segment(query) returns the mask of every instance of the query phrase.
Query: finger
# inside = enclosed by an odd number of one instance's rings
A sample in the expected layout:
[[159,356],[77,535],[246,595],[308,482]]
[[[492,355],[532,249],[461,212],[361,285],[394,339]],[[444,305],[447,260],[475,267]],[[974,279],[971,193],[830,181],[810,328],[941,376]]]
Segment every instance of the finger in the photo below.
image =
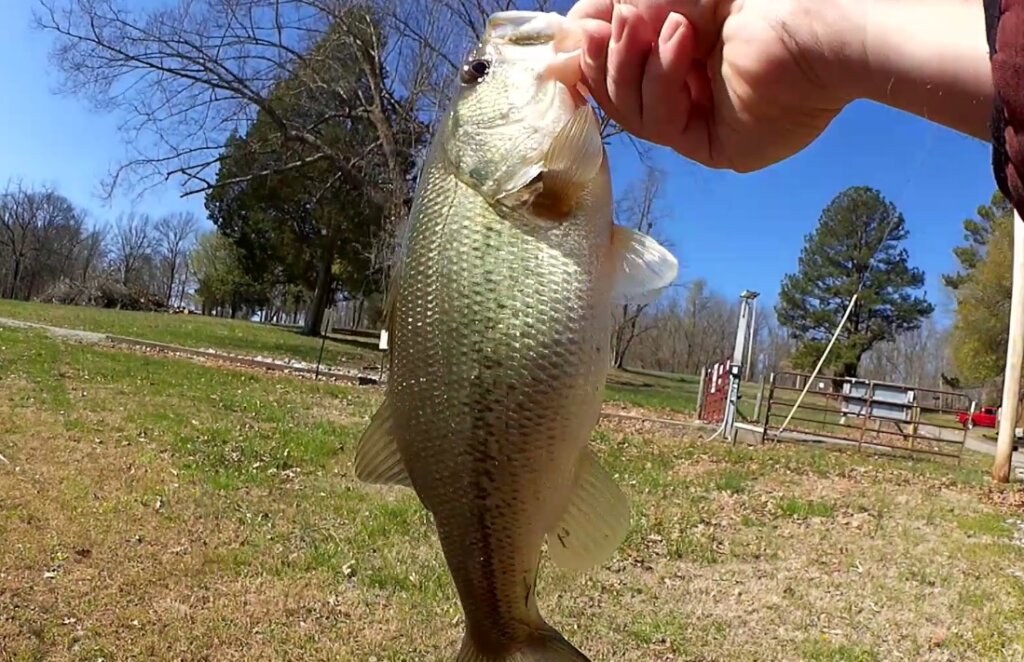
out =
[[593,101],[614,119],[617,112],[608,94],[607,85],[607,66],[608,48],[611,35],[611,27],[606,23],[595,21],[586,21],[581,25],[584,36],[584,41],[581,58],[582,82],[587,89]]
[[706,64],[700,61],[694,60],[689,68],[685,84],[691,101],[684,125],[675,124],[676,134],[667,137],[666,144],[679,153],[708,167],[717,168],[727,167],[722,155],[716,152],[713,98],[711,83]]
[[650,55],[654,36],[651,29],[637,9],[629,5],[617,5],[613,12],[612,33],[608,51],[607,73],[608,95],[619,116],[617,120],[625,129],[636,132],[641,127],[643,99],[642,89],[644,72]]
[[686,125],[682,132],[670,138],[666,144],[681,155],[698,162],[710,168],[720,168],[727,167],[727,162],[723,160],[724,155],[715,152],[713,138],[713,119],[709,108],[698,105],[692,105]]
[[713,105],[713,94],[711,84],[711,80],[708,74],[707,67],[699,63],[690,68],[686,78],[690,91],[693,104],[709,108]]
[[648,61],[643,82],[643,125],[648,128],[649,139],[662,144],[669,144],[673,138],[673,134],[678,133],[685,127],[690,113],[692,98],[687,78],[694,61],[695,35],[691,24],[679,14],[669,14],[658,38],[658,42]]
[[670,11],[670,5],[680,5],[687,12],[694,12],[701,8],[701,0],[671,0],[656,0],[652,1],[636,0],[580,0],[565,14],[570,19],[595,19],[610,23],[616,6],[630,6],[639,10],[651,25],[661,25]]

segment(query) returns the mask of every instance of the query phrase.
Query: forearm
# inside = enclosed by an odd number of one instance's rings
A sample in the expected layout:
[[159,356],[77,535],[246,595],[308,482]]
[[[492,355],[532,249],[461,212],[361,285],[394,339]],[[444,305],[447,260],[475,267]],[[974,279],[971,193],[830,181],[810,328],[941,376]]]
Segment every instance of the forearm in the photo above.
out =
[[987,43],[984,11],[981,0],[834,0],[842,4],[842,11],[836,13],[851,24],[846,33],[853,42],[843,50],[847,55],[845,84],[850,85],[851,98],[866,98],[906,111],[986,141],[991,141],[990,122],[993,104],[993,83]]

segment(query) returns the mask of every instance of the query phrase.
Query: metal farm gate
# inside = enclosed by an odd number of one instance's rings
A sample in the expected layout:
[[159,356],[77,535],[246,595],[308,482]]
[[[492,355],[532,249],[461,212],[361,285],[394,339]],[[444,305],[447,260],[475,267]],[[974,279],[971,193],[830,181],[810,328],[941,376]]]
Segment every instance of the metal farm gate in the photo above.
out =
[[[859,450],[867,449],[955,459],[958,464],[968,437],[966,428],[957,421],[957,413],[964,412],[973,413],[976,404],[965,394],[855,378],[820,377],[808,387],[809,375],[792,372],[778,372],[771,375],[762,432],[762,442],[768,439],[788,441],[830,442],[856,446]],[[806,396],[799,399],[806,386]]]

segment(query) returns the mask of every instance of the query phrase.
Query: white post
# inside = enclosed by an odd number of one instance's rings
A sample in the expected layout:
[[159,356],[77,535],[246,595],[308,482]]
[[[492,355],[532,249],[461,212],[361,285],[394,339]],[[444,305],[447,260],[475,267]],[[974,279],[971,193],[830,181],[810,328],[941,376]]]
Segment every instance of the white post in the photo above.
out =
[[746,289],[741,295],[741,304],[733,355],[730,367],[729,391],[726,404],[724,427],[724,436],[727,441],[734,441],[734,425],[739,396],[739,391],[744,359],[753,302],[759,294]]
[[1017,417],[1022,366],[1022,354],[1024,354],[1024,225],[1019,213],[1015,212],[1013,220],[1013,258],[1011,307],[1005,369],[997,445],[992,474],[993,480],[1003,483],[1009,482],[1014,437]]
[[752,358],[752,352],[755,344],[756,322],[757,310],[756,305],[751,305],[751,318],[746,351],[746,357],[744,365],[744,380],[749,382],[751,378]]

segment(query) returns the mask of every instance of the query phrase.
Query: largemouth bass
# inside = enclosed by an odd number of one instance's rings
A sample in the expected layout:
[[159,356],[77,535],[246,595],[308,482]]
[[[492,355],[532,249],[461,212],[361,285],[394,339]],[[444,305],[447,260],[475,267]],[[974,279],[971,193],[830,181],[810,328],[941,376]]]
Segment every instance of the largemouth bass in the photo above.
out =
[[503,12],[491,16],[480,44],[466,57],[451,104],[432,141],[416,189],[400,266],[391,288],[391,368],[385,398],[356,448],[356,476],[369,483],[411,487],[431,515],[465,615],[466,629],[457,661],[588,660],[540,615],[535,588],[544,542],[554,564],[582,570],[607,560],[629,531],[629,507],[625,496],[588,447],[589,436],[598,419],[609,358],[613,302],[653,298],[677,276],[677,260],[651,238],[613,224],[609,166],[596,115],[579,87],[579,34],[569,20],[555,13]]

